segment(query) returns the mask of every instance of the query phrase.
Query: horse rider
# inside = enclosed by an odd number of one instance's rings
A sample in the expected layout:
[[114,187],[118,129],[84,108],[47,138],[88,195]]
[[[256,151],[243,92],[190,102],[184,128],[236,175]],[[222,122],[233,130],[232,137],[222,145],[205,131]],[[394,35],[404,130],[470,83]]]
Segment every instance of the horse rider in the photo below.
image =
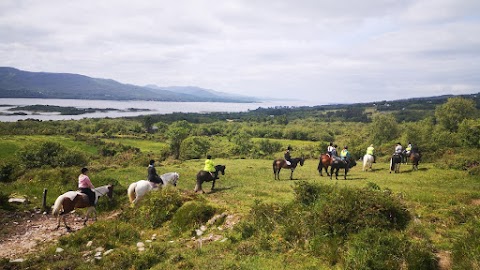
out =
[[398,155],[400,156],[402,161],[404,160],[403,149],[403,148],[400,142],[398,142],[395,147],[395,150],[394,155]]
[[207,159],[205,161],[205,165],[203,170],[210,173],[213,179],[216,179],[215,172],[216,171],[214,162],[211,155],[207,155]]
[[332,156],[332,152],[334,149],[333,143],[331,142],[330,142],[328,147],[327,148],[327,156],[328,154],[331,158]]
[[367,146],[366,154],[371,155],[373,158],[373,163],[376,163],[376,156],[374,154],[375,149],[374,148],[372,143],[368,148]]
[[90,205],[93,206],[95,205],[95,194],[93,190],[91,189],[95,189],[95,188],[92,183],[87,174],[88,174],[88,169],[86,168],[81,168],[81,173],[78,178],[78,188],[80,192],[85,194],[88,196]]
[[412,145],[411,142],[408,142],[408,144],[406,148],[405,149],[405,153],[406,157],[409,157],[412,149]]
[[335,148],[339,147],[335,144],[332,149],[331,154],[331,158],[337,157],[338,156],[337,151],[337,149]]
[[289,167],[291,164],[291,158],[290,151],[293,149],[289,146],[288,146],[284,154],[284,157],[287,164]]
[[154,187],[157,187],[157,184],[163,185],[163,181],[157,173],[155,168],[154,165],[155,161],[154,160],[150,160],[148,168],[148,173],[147,180],[151,182],[151,184],[152,182]]
[[351,156],[348,150],[348,146],[345,146],[342,151],[341,150],[340,156],[344,162],[348,164],[349,161]]

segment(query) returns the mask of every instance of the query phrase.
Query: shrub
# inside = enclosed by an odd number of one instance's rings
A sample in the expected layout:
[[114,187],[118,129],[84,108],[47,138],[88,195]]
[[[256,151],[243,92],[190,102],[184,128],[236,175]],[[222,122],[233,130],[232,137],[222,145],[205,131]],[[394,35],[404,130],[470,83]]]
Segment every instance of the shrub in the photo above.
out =
[[345,256],[345,269],[353,269],[357,270],[366,269],[402,269],[402,264],[404,261],[407,248],[407,242],[404,236],[385,231],[380,231],[375,228],[369,228],[356,235],[349,240],[347,244],[347,250]]
[[199,227],[200,225],[205,223],[215,214],[216,210],[213,206],[209,205],[204,202],[190,201],[182,205],[174,214],[171,222],[172,228],[174,233],[179,234],[183,232],[189,231],[193,231]]
[[15,177],[15,170],[18,169],[14,163],[12,162],[0,161],[0,182],[9,182],[14,181]]
[[192,136],[187,138],[181,142],[180,151],[180,157],[183,159],[198,159],[204,157],[210,147],[210,140],[204,137],[198,137]]
[[139,202],[135,208],[129,209],[122,214],[122,219],[139,225],[143,227],[154,228],[158,228],[165,222],[171,219],[176,211],[183,205],[183,199],[180,193],[177,189],[168,186],[160,190],[147,193],[143,199]]
[[27,168],[36,168],[41,167],[45,165],[53,167],[66,166],[85,166],[87,163],[87,159],[84,154],[78,151],[68,149],[60,144],[55,142],[47,142],[49,141],[39,144],[31,144],[26,146],[18,152],[18,156],[22,164]]
[[330,193],[320,204],[316,205],[314,211],[316,211],[318,225],[327,233],[334,235],[341,235],[346,236],[351,233],[357,232],[368,227],[374,227],[380,229],[395,229],[397,230],[405,228],[410,219],[409,213],[399,200],[384,192],[366,189],[353,190],[355,189],[342,188]]
[[332,192],[333,187],[325,185],[322,186],[309,183],[305,181],[301,181],[296,183],[293,189],[295,198],[295,202],[296,201],[305,205],[310,205],[316,202],[321,196],[323,190],[323,195]]

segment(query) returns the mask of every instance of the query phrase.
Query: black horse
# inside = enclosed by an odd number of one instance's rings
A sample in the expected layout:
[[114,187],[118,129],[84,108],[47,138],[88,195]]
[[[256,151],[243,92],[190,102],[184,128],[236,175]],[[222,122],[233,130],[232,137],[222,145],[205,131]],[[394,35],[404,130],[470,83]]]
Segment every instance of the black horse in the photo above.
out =
[[344,178],[346,181],[347,173],[351,167],[357,166],[356,165],[356,161],[352,158],[351,157],[346,161],[340,158],[336,157],[334,159],[333,157],[330,166],[331,166],[330,171],[330,178],[331,180],[335,169],[335,174],[337,181],[338,179],[338,177],[339,169],[343,168],[345,172],[344,173]]
[[276,180],[280,180],[279,175],[281,169],[284,168],[289,168],[291,171],[290,180],[293,180],[293,172],[299,163],[302,167],[304,164],[304,158],[303,156],[299,158],[295,158],[291,159],[291,163],[292,164],[288,165],[285,159],[277,159],[273,161],[273,165],[274,179]]
[[223,175],[225,175],[225,170],[226,166],[224,165],[216,165],[215,167],[215,171],[213,177],[211,173],[206,171],[202,170],[197,173],[196,180],[195,192],[202,191],[200,192],[204,193],[202,186],[203,182],[208,182],[213,181],[212,184],[211,190],[213,190],[215,185],[215,180],[218,179],[219,172]]
[[394,155],[393,153],[390,163],[390,174],[393,170],[396,173],[400,173],[400,166],[402,162],[402,155],[397,153],[395,153]]

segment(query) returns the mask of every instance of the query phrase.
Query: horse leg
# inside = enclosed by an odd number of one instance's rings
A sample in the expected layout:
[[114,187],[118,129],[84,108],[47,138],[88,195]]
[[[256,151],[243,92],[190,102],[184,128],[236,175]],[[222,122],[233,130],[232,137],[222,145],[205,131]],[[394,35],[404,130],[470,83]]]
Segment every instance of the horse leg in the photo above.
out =
[[328,171],[328,167],[325,167],[325,169],[327,176],[331,176],[330,175]]
[[348,170],[349,169],[345,168],[344,176],[344,180],[346,180],[346,178]]
[[339,168],[336,168],[335,172],[336,180],[338,180],[338,178]]
[[215,180],[213,180],[212,183],[211,191],[215,190],[214,189],[215,184]]
[[334,173],[334,169],[332,166],[330,169],[330,176],[329,174],[331,181],[332,179],[332,177]]
[[290,180],[293,180],[293,170],[294,172],[293,168],[291,171]]

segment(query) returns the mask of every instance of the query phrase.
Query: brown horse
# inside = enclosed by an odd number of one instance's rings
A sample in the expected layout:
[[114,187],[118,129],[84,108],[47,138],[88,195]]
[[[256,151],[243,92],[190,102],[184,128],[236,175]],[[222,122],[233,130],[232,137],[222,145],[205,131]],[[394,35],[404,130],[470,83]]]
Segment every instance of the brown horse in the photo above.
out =
[[418,170],[418,165],[421,158],[421,157],[420,153],[416,152],[411,152],[411,153],[409,157],[409,158],[413,165],[412,170],[412,171],[414,170]]
[[299,158],[295,158],[291,159],[291,163],[292,164],[288,165],[285,159],[277,159],[273,161],[273,165],[274,179],[276,180],[280,180],[279,175],[281,169],[283,168],[290,169],[291,171],[290,180],[293,180],[293,172],[299,163],[301,167],[302,166],[304,165],[304,158],[303,156]]
[[212,176],[210,172],[202,170],[197,173],[196,180],[196,185],[194,191],[195,193],[199,191],[204,192],[202,188],[203,181],[204,182],[208,182],[212,181],[212,185],[211,190],[212,192],[214,190],[216,178],[217,180],[220,172],[222,175],[226,175],[225,174],[226,165],[216,165],[215,167],[215,171]]
[[[53,207],[53,215],[58,217],[58,223],[56,229],[60,228],[60,219],[63,219],[64,225],[69,232],[72,229],[66,224],[65,215],[72,211],[76,208],[88,208],[84,222],[85,226],[89,216],[93,211],[94,215],[94,219],[96,220],[96,214],[95,205],[91,205],[90,205],[88,196],[86,194],[75,191],[69,191],[59,196],[56,200]],[[113,185],[106,185],[93,189],[95,196],[95,204],[98,202],[99,197],[106,195],[110,198],[112,198],[113,192]]]
[[328,171],[328,167],[331,166],[332,158],[327,154],[321,154],[319,159],[319,163],[317,168],[321,176],[323,176],[322,169],[324,168],[327,175],[327,176],[331,176],[330,175]]

